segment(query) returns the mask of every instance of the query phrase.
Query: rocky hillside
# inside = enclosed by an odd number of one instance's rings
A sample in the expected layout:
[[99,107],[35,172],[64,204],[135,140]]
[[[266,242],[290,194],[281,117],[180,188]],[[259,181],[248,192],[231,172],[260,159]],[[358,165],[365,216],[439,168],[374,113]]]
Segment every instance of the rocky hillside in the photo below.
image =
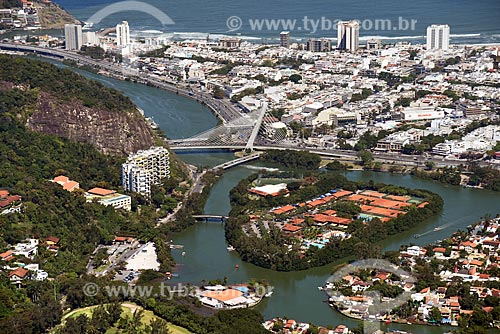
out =
[[35,3],[36,8],[37,6],[40,22],[40,23],[44,29],[55,29],[64,28],[64,24],[71,24],[73,23],[78,24],[82,23],[66,11],[54,3]]
[[150,147],[153,143],[151,129],[137,113],[129,112],[116,112],[103,109],[86,107],[79,101],[63,102],[45,92],[41,92],[37,102],[37,108],[32,112],[27,120],[28,128],[37,132],[56,135],[80,142],[92,143],[98,150],[106,154],[115,154],[122,155],[132,153],[138,150]]
[[3,104],[13,102],[19,104],[16,117],[25,123],[29,129],[37,132],[56,135],[79,142],[91,143],[102,153],[123,156],[149,147],[154,144],[155,135],[147,123],[130,100],[117,91],[105,87],[101,84],[84,78],[68,70],[62,70],[53,65],[28,59],[0,56],[0,92],[2,97],[5,101],[0,100],[0,111]]

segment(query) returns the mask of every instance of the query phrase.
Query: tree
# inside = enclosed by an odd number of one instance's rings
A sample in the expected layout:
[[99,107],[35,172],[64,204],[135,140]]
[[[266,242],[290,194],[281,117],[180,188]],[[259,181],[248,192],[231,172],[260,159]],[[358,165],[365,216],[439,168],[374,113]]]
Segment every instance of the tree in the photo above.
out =
[[302,76],[298,74],[292,74],[289,78],[289,80],[296,84],[300,82],[302,80]]
[[216,86],[215,86],[212,92],[214,97],[218,99],[223,99],[225,96],[224,92],[220,87]]
[[164,320],[160,318],[155,318],[150,321],[150,327],[148,331],[148,332],[152,334],[168,334],[172,333],[168,326],[168,323]]
[[373,160],[373,156],[371,152],[366,150],[361,150],[358,154],[358,156],[361,160],[363,166],[371,166],[372,163],[374,159]]
[[434,169],[436,165],[435,162],[431,161],[427,161],[425,164],[426,168],[430,170]]
[[442,317],[441,313],[437,307],[432,307],[431,311],[429,315],[429,320],[434,321],[440,324]]

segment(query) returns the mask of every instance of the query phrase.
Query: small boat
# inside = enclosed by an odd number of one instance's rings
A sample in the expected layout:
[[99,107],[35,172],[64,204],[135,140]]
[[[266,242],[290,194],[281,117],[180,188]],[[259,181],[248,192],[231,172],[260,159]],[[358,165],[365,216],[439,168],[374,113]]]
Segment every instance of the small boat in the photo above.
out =
[[237,263],[235,266],[236,269],[239,269],[239,265]]
[[270,291],[266,293],[265,296],[266,297],[268,297],[272,296],[273,292],[274,291]]
[[181,255],[184,256],[186,255],[186,252],[182,252]]
[[443,227],[437,227],[432,230],[434,231],[439,231],[443,229]]
[[413,237],[417,239],[418,238],[420,237],[420,234],[415,234]]
[[322,287],[318,287],[318,290],[323,291],[325,289]]
[[232,246],[230,244],[227,248],[227,251],[230,252],[235,250],[236,249]]

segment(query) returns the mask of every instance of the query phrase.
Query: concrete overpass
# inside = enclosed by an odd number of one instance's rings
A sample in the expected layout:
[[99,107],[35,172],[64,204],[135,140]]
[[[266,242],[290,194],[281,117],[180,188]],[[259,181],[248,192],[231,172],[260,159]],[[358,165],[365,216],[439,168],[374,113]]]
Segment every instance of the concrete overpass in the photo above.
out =
[[257,160],[264,153],[261,152],[246,156],[232,160],[216,166],[212,167],[211,170],[215,170],[220,169],[226,170],[239,165],[242,164],[255,160]]

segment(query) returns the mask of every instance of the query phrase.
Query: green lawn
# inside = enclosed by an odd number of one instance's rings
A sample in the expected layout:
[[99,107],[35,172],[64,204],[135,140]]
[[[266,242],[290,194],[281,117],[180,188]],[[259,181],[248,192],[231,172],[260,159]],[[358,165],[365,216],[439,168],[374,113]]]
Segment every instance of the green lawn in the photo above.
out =
[[[93,309],[97,307],[97,305],[84,308],[73,310],[63,316],[63,321],[68,318],[75,318],[83,314],[88,315],[86,316],[91,317]],[[142,307],[132,303],[122,303],[122,317],[128,316],[132,316],[133,312],[137,309],[142,309]],[[169,327],[172,333],[173,334],[193,334],[186,329],[182,327],[174,325],[169,323]],[[157,318],[152,311],[146,310],[145,311],[142,319],[142,323],[148,326],[151,320]],[[117,332],[117,328],[110,328],[106,334],[113,334]]]

